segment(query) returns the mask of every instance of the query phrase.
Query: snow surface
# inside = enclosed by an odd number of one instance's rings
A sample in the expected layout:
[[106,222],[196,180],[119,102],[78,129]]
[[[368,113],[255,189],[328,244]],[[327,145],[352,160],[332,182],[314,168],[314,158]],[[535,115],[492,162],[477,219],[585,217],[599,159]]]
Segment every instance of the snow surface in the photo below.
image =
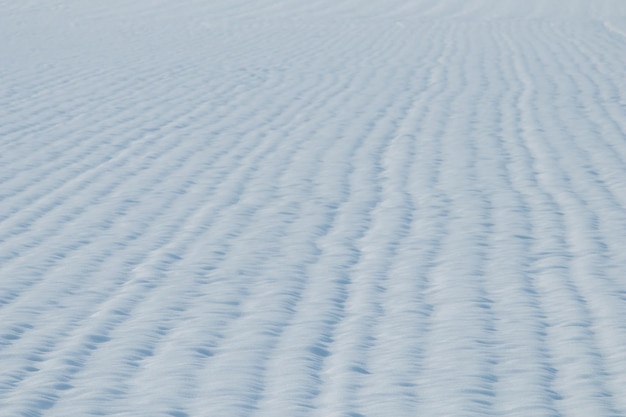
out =
[[0,415],[10,417],[142,416],[147,417],[351,417],[456,416],[626,417],[626,2],[622,0],[210,0],[0,0]]

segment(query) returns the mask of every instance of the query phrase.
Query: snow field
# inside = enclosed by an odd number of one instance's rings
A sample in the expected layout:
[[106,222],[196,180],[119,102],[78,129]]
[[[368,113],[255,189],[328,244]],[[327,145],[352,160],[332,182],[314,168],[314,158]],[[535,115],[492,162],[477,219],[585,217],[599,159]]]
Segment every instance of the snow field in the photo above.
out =
[[626,416],[626,116],[624,72],[626,6],[617,1],[553,1],[429,0],[389,2],[262,0],[252,5],[245,2],[95,2],[31,0],[17,3],[0,0],[0,56],[7,57],[0,75],[0,416],[282,417],[471,416]]

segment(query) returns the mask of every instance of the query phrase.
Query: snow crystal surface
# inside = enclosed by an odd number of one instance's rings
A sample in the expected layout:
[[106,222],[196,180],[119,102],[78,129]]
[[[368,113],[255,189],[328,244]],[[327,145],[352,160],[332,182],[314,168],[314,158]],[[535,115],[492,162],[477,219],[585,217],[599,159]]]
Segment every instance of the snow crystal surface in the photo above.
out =
[[626,417],[626,3],[622,0],[213,0],[20,0],[0,0],[0,411],[2,417],[412,417],[417,416]]

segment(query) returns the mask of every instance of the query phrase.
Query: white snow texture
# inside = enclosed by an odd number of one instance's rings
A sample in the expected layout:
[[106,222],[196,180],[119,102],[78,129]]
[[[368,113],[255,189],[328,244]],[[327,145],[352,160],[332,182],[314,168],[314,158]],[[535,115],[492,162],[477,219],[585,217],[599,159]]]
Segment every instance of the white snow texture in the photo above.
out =
[[551,417],[626,417],[626,1],[622,0],[0,0],[0,417],[457,417],[490,416]]

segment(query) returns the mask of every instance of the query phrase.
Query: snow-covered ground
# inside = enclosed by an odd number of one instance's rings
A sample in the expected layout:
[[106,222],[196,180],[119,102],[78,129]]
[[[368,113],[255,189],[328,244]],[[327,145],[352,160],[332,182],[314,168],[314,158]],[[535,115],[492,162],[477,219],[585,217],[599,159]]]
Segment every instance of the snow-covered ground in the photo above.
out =
[[0,417],[125,417],[463,417],[467,416],[626,417],[626,2],[622,0],[182,0],[0,0]]

